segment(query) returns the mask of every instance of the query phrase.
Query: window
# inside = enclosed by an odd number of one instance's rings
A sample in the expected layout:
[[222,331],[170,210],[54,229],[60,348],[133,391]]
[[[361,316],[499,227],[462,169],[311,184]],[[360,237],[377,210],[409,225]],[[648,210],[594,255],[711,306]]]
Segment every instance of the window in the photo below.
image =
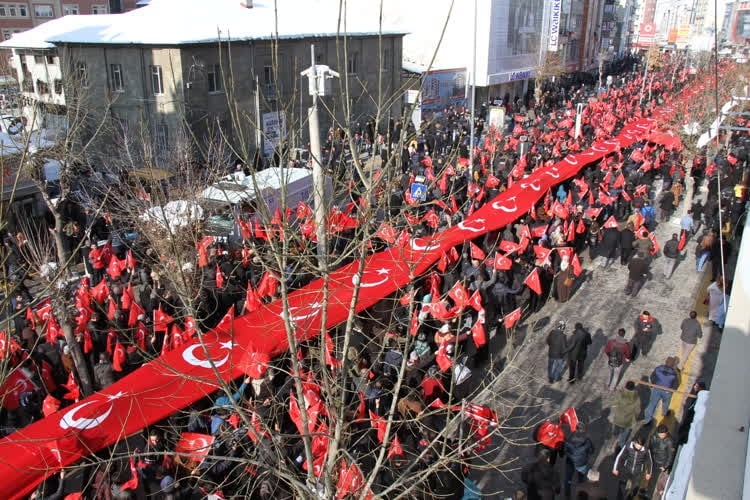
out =
[[208,81],[208,93],[217,93],[222,91],[222,81],[221,70],[220,65],[210,65],[207,73]]
[[110,87],[113,92],[124,92],[124,82],[122,68],[122,64],[110,64]]
[[56,64],[55,56],[48,55],[47,57],[46,55],[46,62],[48,65],[52,65]]
[[388,49],[384,49],[383,52],[382,56],[381,67],[382,71],[389,71],[390,69],[390,50]]
[[34,58],[34,62],[37,64],[43,64],[45,60],[44,56],[39,55],[35,55]]
[[53,9],[51,5],[34,5],[34,16],[38,18],[50,18],[54,17]]
[[83,62],[77,62],[76,72],[79,82],[83,88],[88,87],[88,75],[87,64]]
[[78,4],[64,4],[63,7],[63,14],[64,16],[69,15],[77,15],[80,13]]
[[354,52],[355,53],[350,53],[348,58],[347,65],[347,70],[349,74],[355,74],[357,73],[358,61],[358,53]]
[[151,83],[153,95],[160,95],[164,94],[162,69],[161,66],[152,65],[150,66],[151,74]]
[[41,95],[48,94],[49,94],[49,87],[47,83],[43,81],[38,79],[37,81],[36,79],[36,92]]
[[275,77],[273,68],[274,67],[266,65],[268,66],[264,66],[263,73],[263,81],[267,86],[273,84],[274,82]]
[[91,13],[96,15],[101,14],[108,14],[108,9],[107,5],[103,5],[99,4],[101,5],[92,5],[91,8]]
[[161,124],[155,125],[154,130],[154,144],[158,154],[165,154],[167,151],[167,146],[168,132],[166,124]]
[[54,83],[54,93],[58,95],[62,95],[63,93],[63,89],[62,80],[60,79],[55,79],[53,83]]

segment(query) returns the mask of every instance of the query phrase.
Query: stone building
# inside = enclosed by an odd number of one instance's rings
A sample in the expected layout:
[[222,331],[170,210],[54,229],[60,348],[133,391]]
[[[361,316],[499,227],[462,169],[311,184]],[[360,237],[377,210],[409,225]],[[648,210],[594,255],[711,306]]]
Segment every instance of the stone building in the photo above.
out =
[[[85,101],[86,112],[98,118],[107,114],[124,134],[147,134],[156,149],[166,152],[172,140],[186,130],[198,138],[206,137],[211,129],[219,125],[236,146],[251,152],[264,149],[267,156],[277,141],[288,140],[306,144],[308,96],[307,79],[299,74],[311,64],[311,44],[315,47],[316,64],[325,64],[340,73],[342,79],[333,81],[330,96],[325,97],[321,122],[323,131],[341,121],[357,120],[375,113],[379,95],[391,106],[381,112],[399,114],[401,100],[389,98],[400,89],[402,32],[379,25],[376,18],[357,16],[352,1],[340,21],[338,0],[311,0],[303,2],[279,2],[276,11],[272,2],[225,0],[152,0],[147,6],[122,14],[63,17],[16,35],[1,45],[14,50],[14,64],[23,90],[25,118],[40,126],[64,125],[74,108],[79,109]],[[348,99],[342,98],[344,82],[348,88]]]

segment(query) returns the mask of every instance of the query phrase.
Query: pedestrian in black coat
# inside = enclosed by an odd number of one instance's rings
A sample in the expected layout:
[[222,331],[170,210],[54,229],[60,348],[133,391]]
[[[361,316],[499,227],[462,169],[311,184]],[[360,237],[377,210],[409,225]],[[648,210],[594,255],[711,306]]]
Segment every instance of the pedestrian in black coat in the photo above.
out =
[[602,231],[603,234],[601,242],[599,246],[599,254],[604,258],[600,265],[603,268],[608,267],[615,259],[618,248],[620,244],[620,234],[617,228],[612,227],[610,228],[605,227]]
[[522,479],[527,487],[527,500],[553,500],[560,491],[560,477],[558,472],[550,463],[550,450],[546,448],[540,448],[537,452],[537,460],[533,463],[525,467],[522,472]]
[[627,227],[620,232],[620,260],[622,265],[627,265],[633,252],[634,243],[636,239],[634,232],[634,227],[632,223],[628,223]]
[[567,354],[569,365],[569,375],[568,382],[572,384],[577,380],[581,380],[584,372],[584,365],[587,355],[588,346],[592,344],[592,338],[589,332],[583,326],[580,322],[575,324],[573,333],[567,342],[568,346],[567,350]]

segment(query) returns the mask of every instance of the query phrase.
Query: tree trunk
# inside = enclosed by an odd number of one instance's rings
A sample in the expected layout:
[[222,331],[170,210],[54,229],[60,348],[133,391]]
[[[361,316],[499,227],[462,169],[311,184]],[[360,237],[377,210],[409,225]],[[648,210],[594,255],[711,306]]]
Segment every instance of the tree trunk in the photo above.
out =
[[82,397],[94,393],[92,380],[84,354],[80,346],[76,340],[71,327],[71,320],[65,312],[60,321],[64,336],[71,352],[81,385]]
[[55,223],[55,228],[51,230],[55,241],[59,269],[62,278],[66,278],[70,276],[69,265],[70,255],[66,247],[63,234],[63,225],[62,216],[49,203],[47,204],[52,211]]

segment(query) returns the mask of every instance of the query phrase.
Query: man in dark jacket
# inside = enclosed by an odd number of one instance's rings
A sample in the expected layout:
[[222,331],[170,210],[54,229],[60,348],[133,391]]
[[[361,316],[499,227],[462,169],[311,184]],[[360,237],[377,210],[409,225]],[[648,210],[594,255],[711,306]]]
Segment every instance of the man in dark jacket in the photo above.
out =
[[679,359],[683,366],[694,349],[698,341],[698,339],[702,337],[702,327],[700,323],[697,319],[697,311],[691,311],[688,318],[684,319],[681,324],[681,336],[680,334],[681,343]]
[[627,362],[631,361],[631,349],[629,344],[625,339],[625,328],[618,329],[616,337],[608,341],[603,352],[607,356],[610,373],[609,380],[607,387],[609,391],[613,391],[617,385],[622,367]]
[[587,355],[587,348],[593,342],[590,334],[583,326],[580,322],[575,324],[574,331],[571,337],[568,341],[567,354],[569,365],[569,375],[568,382],[572,384],[577,380],[582,379],[585,360]]
[[645,480],[650,481],[652,473],[652,460],[650,452],[645,445],[645,438],[641,435],[636,435],[628,446],[621,449],[615,460],[612,472],[618,479],[618,499],[632,498],[633,489],[637,490],[641,482],[641,479],[645,472]]
[[671,239],[667,242],[665,244],[662,251],[664,260],[664,275],[667,279],[671,277],[677,260],[680,254],[678,248],[679,242],[677,233],[673,233]]
[[633,223],[628,223],[625,229],[620,232],[620,260],[622,265],[627,265],[633,252],[633,247],[636,237],[634,233],[634,227]]
[[650,378],[651,383],[658,387],[652,387],[649,402],[644,412],[644,417],[645,425],[649,425],[653,418],[657,405],[661,400],[662,406],[662,413],[665,417],[669,410],[672,393],[669,389],[675,390],[679,385],[679,375],[674,367],[675,361],[673,357],[668,357],[663,365],[657,366],[653,371]]
[[569,499],[571,491],[573,476],[577,473],[577,483],[581,483],[586,481],[588,472],[590,467],[589,462],[593,454],[594,448],[593,443],[586,433],[585,425],[581,422],[579,422],[574,433],[571,434],[565,441],[566,464],[565,475],[565,496]]
[[639,252],[631,259],[628,265],[629,272],[627,284],[624,291],[625,295],[631,295],[635,297],[647,279],[649,267],[649,260],[647,255]]
[[607,268],[615,259],[617,250],[620,243],[620,235],[619,230],[615,227],[605,227],[602,231],[602,239],[598,248],[599,252],[603,259],[600,265],[603,268]]
[[548,355],[548,379],[551,384],[556,382],[561,379],[564,366],[564,361],[567,344],[566,337],[564,333],[565,326],[565,322],[559,321],[557,327],[549,332],[546,342],[549,348]]
[[109,359],[108,355],[105,353],[100,353],[99,362],[94,368],[94,378],[98,389],[103,389],[115,382],[113,366]]
[[554,500],[555,496],[560,492],[560,479],[559,474],[555,468],[550,464],[550,450],[546,448],[539,448],[537,452],[537,460],[533,463],[525,467],[522,472],[522,480],[527,486],[527,500]]
[[[674,440],[670,434],[666,425],[662,424],[657,427],[656,432],[649,441],[649,447],[652,457],[654,468],[657,473],[656,488],[656,497],[661,498],[668,474],[674,458],[675,448]],[[649,491],[652,486],[649,483]]]

